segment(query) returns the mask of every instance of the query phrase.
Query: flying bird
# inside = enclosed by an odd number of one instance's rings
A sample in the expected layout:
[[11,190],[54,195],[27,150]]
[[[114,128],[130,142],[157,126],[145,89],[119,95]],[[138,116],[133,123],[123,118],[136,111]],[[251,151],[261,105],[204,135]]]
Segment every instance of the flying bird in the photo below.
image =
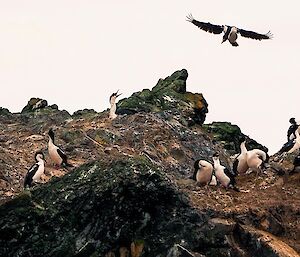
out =
[[242,29],[240,29],[234,26],[222,25],[215,25],[208,22],[201,22],[193,18],[192,14],[187,15],[187,21],[191,22],[193,24],[203,30],[214,34],[219,34],[224,33],[222,43],[226,41],[227,39],[231,44],[231,45],[236,47],[239,45],[236,41],[238,37],[238,33],[239,34],[244,37],[253,39],[258,40],[271,39],[273,38],[273,34],[269,31],[268,33],[264,34],[260,34],[255,32]]

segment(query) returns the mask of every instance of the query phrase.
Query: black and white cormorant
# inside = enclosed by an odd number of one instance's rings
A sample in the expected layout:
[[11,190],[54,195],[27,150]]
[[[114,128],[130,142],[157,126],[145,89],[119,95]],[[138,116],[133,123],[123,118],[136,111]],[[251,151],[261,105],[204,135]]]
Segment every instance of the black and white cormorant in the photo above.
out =
[[225,167],[220,164],[219,155],[220,154],[216,153],[213,156],[213,163],[214,171],[217,181],[226,188],[231,188],[235,190],[235,191],[239,191],[239,190],[236,186],[235,174]]
[[45,170],[45,166],[44,164],[45,160],[44,155],[41,151],[37,151],[35,155],[35,159],[36,163],[33,165],[31,167],[28,171],[25,177],[24,182],[24,188],[29,187],[31,187],[34,182],[40,182],[40,179]]
[[273,38],[273,34],[269,31],[268,33],[264,34],[257,33],[255,32],[242,29],[240,29],[234,26],[222,25],[215,25],[208,22],[202,22],[194,19],[191,13],[187,17],[187,21],[191,22],[193,24],[203,30],[214,34],[219,34],[224,33],[222,43],[228,40],[232,46],[238,46],[238,44],[236,41],[238,37],[238,33],[239,34],[244,37],[253,39],[258,40],[262,40],[271,39]]
[[117,117],[116,110],[116,101],[117,97],[121,95],[121,94],[122,93],[118,94],[119,89],[117,92],[112,94],[109,99],[110,104],[111,106],[109,116],[109,118],[113,120],[114,119]]
[[54,163],[54,164],[58,166],[65,165],[63,166],[73,167],[73,165],[69,163],[68,162],[66,154],[57,146],[55,145],[54,140],[54,133],[52,128],[51,128],[48,133],[49,137],[48,148],[48,152],[50,157]]

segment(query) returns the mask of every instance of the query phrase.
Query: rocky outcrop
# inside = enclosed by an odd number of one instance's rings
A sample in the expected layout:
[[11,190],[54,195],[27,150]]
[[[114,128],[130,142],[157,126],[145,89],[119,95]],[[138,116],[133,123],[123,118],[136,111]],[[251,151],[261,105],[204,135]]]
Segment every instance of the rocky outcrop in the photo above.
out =
[[[236,125],[232,124],[229,122],[213,122],[210,124],[204,124],[203,127],[207,131],[212,134],[215,140],[222,144],[223,147],[232,155],[233,155],[240,152],[240,145],[239,140],[242,136],[246,136],[246,135],[242,133],[240,128]],[[260,144],[256,141],[254,139],[248,138],[247,143],[247,147],[249,150],[254,149],[260,149],[267,152],[268,148]]]
[[[48,106],[14,115],[5,109],[0,116],[0,203],[0,256],[75,256],[94,257],[98,256],[113,257],[163,257],[218,257],[281,256],[287,252],[299,257],[292,248],[300,252],[299,209],[299,173],[290,174],[294,155],[276,156],[271,157],[271,167],[257,177],[253,174],[236,177],[240,193],[220,187],[202,187],[191,179],[194,161],[201,158],[210,161],[214,152],[219,152],[222,165],[232,168],[228,152],[223,149],[225,144],[242,134],[237,126],[231,132],[231,124],[221,124],[217,134],[207,132],[202,125],[187,126],[196,123],[194,107],[199,99],[197,95],[186,92],[187,73],[184,69],[159,82],[152,90],[144,90],[126,100],[129,108],[119,109],[132,115],[120,115],[112,121],[108,117],[107,111],[100,113],[90,110],[82,110],[71,114]],[[34,152],[43,149],[46,160],[46,169],[42,184],[38,185],[30,191],[23,191],[23,179],[27,170],[32,165]],[[53,166],[47,154],[48,131],[51,126],[55,130],[56,142],[67,153],[69,160],[76,168],[72,170],[59,169]],[[136,99],[136,105],[129,106],[129,99]],[[272,245],[267,244],[270,238]]]
[[143,91],[134,93],[131,97],[119,101],[117,105],[117,114],[131,114],[139,112],[148,112],[161,113],[161,115],[167,119],[176,119],[185,125],[202,124],[205,120],[206,114],[208,111],[208,105],[202,94],[198,93],[194,94],[186,91],[186,81],[188,77],[188,72],[184,69],[183,70],[174,72],[172,75],[164,79],[160,79],[156,85],[152,90],[144,89]]
[[30,192],[25,192],[14,200],[5,204],[0,207],[0,256],[103,256],[107,253],[112,252],[117,253],[122,246],[130,249],[132,242],[143,242],[143,256],[165,256],[169,250],[175,243],[179,243],[188,248],[197,248],[204,240],[202,229],[203,224],[207,221],[207,216],[197,212],[189,205],[188,198],[178,191],[175,185],[156,167],[144,157],[126,159],[110,160],[106,163],[100,162],[92,162],[67,175],[60,180],[55,180]]

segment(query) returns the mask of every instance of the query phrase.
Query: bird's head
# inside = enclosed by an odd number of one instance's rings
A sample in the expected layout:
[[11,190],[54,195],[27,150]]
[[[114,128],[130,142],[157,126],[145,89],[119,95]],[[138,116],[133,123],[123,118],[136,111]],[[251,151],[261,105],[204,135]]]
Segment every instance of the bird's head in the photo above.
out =
[[54,133],[52,128],[50,128],[48,133],[49,137],[53,140],[51,141],[54,141]]
[[216,152],[214,153],[212,159],[213,157],[213,161],[218,161],[219,159],[219,154],[220,153]]
[[42,151],[37,151],[35,154],[35,160],[37,161],[44,160],[45,162],[45,157]]
[[110,102],[111,103],[115,101],[117,97],[118,97],[123,93],[118,94],[119,90],[116,91],[118,92],[116,92],[111,95],[109,100]]

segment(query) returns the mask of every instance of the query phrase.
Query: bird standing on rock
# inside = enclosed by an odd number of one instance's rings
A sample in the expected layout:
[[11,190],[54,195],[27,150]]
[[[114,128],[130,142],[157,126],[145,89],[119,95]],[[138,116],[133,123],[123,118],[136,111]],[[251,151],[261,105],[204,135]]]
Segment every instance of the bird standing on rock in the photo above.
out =
[[247,164],[251,170],[255,171],[257,172],[257,176],[262,170],[262,169],[266,167],[266,163],[269,161],[269,157],[267,153],[259,149],[252,149],[247,152]]
[[48,133],[49,137],[48,148],[48,152],[50,157],[55,164],[55,165],[59,166],[64,165],[68,167],[73,167],[73,165],[69,163],[68,162],[66,154],[57,146],[54,143],[54,133],[52,128],[51,128]]
[[28,171],[25,177],[24,182],[24,188],[29,187],[31,187],[33,182],[40,182],[40,179],[45,170],[44,164],[45,160],[44,155],[41,151],[37,151],[35,155],[35,159],[36,163],[33,165],[31,167]]
[[247,163],[247,154],[246,141],[246,137],[244,136],[240,138],[240,153],[236,158],[233,164],[233,173],[236,175],[245,173],[249,168],[248,164]]
[[219,155],[220,154],[216,153],[213,156],[213,162],[214,172],[217,179],[220,183],[222,185],[226,188],[231,188],[239,192],[239,190],[236,186],[235,175],[225,167],[220,164]]
[[210,184],[213,185],[215,184],[215,177],[213,174],[213,167],[211,163],[207,161],[203,160],[196,160],[194,164],[194,170],[193,179],[197,181],[199,184],[204,185]]
[[109,99],[110,104],[111,106],[110,110],[109,117],[111,120],[115,119],[117,117],[116,110],[116,98],[121,95],[121,94],[122,93],[118,94],[119,89],[117,92],[112,94]]
[[215,25],[210,23],[202,22],[198,21],[193,18],[192,14],[187,15],[187,21],[191,22],[193,24],[203,30],[214,34],[219,34],[224,33],[222,43],[228,40],[232,46],[238,47],[238,43],[236,41],[238,37],[238,33],[239,34],[244,37],[259,40],[272,39],[273,37],[272,33],[269,30],[269,32],[265,34],[261,34],[251,31],[240,29],[234,26],[222,25]]

